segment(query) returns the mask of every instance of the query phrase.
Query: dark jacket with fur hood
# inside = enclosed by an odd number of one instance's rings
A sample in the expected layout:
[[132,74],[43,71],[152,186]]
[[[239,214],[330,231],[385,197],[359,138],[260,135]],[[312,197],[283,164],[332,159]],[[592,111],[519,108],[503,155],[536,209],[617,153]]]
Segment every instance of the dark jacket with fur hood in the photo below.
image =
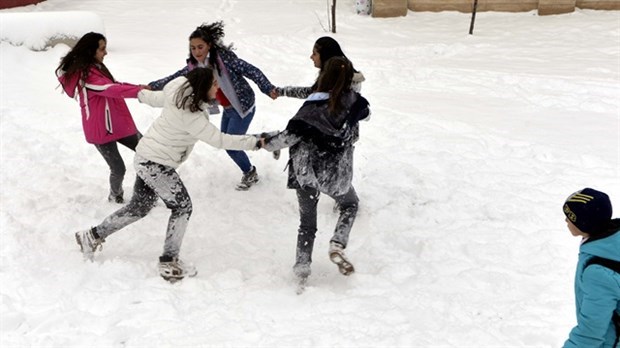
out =
[[358,139],[359,127],[358,122],[368,117],[370,113],[368,101],[357,93],[349,90],[340,98],[343,105],[342,111],[335,115],[330,115],[328,109],[328,93],[315,93],[310,96],[296,114],[289,122],[285,130],[273,136],[266,139],[265,149],[273,151],[286,147],[290,147],[289,152],[290,158],[288,164],[288,187],[296,189],[310,187],[333,196],[343,195],[348,192],[352,182],[354,142]]

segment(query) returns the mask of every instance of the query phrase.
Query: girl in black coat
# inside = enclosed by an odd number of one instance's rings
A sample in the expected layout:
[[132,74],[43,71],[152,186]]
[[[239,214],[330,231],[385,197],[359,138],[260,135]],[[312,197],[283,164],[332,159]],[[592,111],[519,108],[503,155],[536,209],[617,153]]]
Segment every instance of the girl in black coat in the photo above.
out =
[[352,185],[354,142],[358,139],[359,121],[369,116],[368,101],[350,88],[354,71],[350,62],[345,57],[335,57],[328,60],[318,79],[316,90],[306,100],[295,116],[290,120],[285,130],[265,140],[265,150],[274,151],[289,146],[288,181],[288,188],[296,189],[299,204],[300,218],[294,272],[297,277],[304,279],[309,276],[314,241],[317,229],[317,204],[321,192],[335,199],[339,206],[340,214],[333,236],[330,242],[329,255],[331,261],[337,264],[341,273],[347,275],[354,273],[354,267],[344,254],[350,231],[356,216],[359,200]]

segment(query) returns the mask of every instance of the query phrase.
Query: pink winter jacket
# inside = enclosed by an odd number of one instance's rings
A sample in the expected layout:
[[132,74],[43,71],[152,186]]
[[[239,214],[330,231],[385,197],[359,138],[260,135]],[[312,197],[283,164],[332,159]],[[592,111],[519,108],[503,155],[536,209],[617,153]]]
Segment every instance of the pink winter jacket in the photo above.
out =
[[136,98],[141,87],[136,85],[116,82],[105,75],[96,66],[92,66],[86,79],[82,81],[81,74],[75,74],[69,78],[62,71],[59,75],[58,79],[67,95],[74,98],[77,92],[82,115],[82,123],[86,141],[92,144],[105,144],[137,133],[137,129],[127,106],[123,98]]

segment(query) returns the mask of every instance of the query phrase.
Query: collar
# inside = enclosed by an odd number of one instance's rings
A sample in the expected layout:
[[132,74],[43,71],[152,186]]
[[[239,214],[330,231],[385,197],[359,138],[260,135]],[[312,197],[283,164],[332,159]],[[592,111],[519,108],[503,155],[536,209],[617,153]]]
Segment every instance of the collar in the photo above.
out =
[[329,98],[329,93],[325,92],[317,92],[310,94],[310,96],[305,100],[310,101],[328,100]]

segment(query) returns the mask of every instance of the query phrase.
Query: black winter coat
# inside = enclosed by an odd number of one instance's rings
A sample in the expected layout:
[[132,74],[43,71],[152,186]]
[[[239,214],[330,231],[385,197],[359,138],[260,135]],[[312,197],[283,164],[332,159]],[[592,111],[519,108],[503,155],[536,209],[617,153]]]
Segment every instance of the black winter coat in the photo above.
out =
[[341,100],[344,106],[338,115],[330,115],[328,111],[328,99],[318,100],[307,100],[288,124],[285,130],[273,136],[266,139],[265,149],[273,151],[289,146],[288,179],[287,188],[313,188],[332,196],[339,196],[347,193],[351,186],[353,171],[353,164],[354,142],[358,139],[359,129],[359,121],[368,117],[370,113],[368,101],[356,92],[350,91],[342,95]]

